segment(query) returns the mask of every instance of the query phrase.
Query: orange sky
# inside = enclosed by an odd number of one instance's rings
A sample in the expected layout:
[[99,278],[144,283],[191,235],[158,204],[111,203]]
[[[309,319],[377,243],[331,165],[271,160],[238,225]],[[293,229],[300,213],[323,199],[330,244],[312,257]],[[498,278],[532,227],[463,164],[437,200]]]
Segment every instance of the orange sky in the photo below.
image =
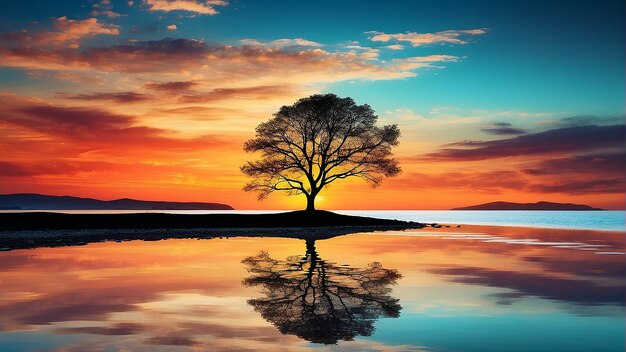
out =
[[[339,182],[321,192],[316,205],[321,209],[445,209],[493,201],[534,202],[542,200],[577,203],[612,209],[625,208],[626,169],[625,126],[620,110],[604,115],[587,115],[588,110],[541,109],[527,102],[550,101],[550,97],[524,95],[525,103],[504,105],[495,84],[469,81],[466,72],[473,72],[465,55],[469,51],[480,61],[479,43],[498,36],[485,26],[462,30],[434,30],[430,33],[408,33],[359,32],[366,39],[325,43],[275,33],[275,40],[262,40],[239,34],[236,39],[205,39],[192,23],[219,20],[221,16],[242,15],[226,3],[220,11],[197,7],[181,9],[111,5],[109,1],[94,4],[92,14],[71,17],[52,13],[36,24],[11,22],[11,30],[2,34],[0,42],[0,67],[8,78],[0,86],[0,193],[38,193],[112,199],[127,197],[148,200],[224,202],[238,209],[296,209],[305,207],[305,198],[274,194],[262,203],[241,188],[248,180],[238,169],[247,161],[259,157],[243,152],[243,143],[254,136],[254,128],[282,107],[310,94],[328,92],[353,97],[357,104],[370,104],[380,116],[379,124],[398,124],[403,137],[395,151],[404,173],[373,190],[360,180]],[[141,32],[134,23],[160,15],[162,28],[153,33]],[[447,93],[438,82],[445,79],[450,89],[471,82],[471,93]],[[467,102],[464,95],[483,91],[481,100]],[[174,11],[197,12],[195,16],[174,17]]]
[[[103,101],[73,101],[65,97],[31,98],[6,93],[0,96],[3,116],[0,122],[4,133],[0,138],[2,178],[0,193],[28,192],[112,199],[125,197],[150,200],[226,202],[237,209],[297,209],[305,206],[304,196],[291,197],[278,193],[259,203],[254,195],[240,190],[248,179],[238,170],[243,163],[256,157],[245,153],[242,148],[243,142],[253,136],[254,127],[269,117],[282,104],[289,104],[305,93],[278,94],[269,92],[222,97],[217,106],[214,102],[190,104],[173,101],[165,94],[160,100],[134,103]],[[381,187],[372,189],[358,178],[336,183],[318,195],[317,207],[321,209],[444,209],[499,200],[529,202],[542,200],[588,204],[605,208],[623,208],[624,194],[614,189],[622,184],[594,185],[594,181],[618,178],[624,161],[615,160],[616,152],[601,145],[596,148],[604,154],[592,157],[598,160],[578,160],[590,153],[597,153],[596,149],[570,152],[566,150],[549,153],[551,160],[547,165],[541,153],[480,158],[441,155],[441,146],[462,139],[466,129],[482,122],[453,121],[454,117],[443,117],[438,121],[416,118],[384,116],[381,123],[397,122],[403,134],[396,152],[404,172],[399,177],[385,181]],[[586,162],[607,165],[607,169],[572,169]],[[495,140],[505,148],[511,137]],[[550,185],[565,184],[561,189],[549,190]],[[494,148],[486,146],[483,153],[492,153]],[[557,170],[551,170],[550,165],[557,165]]]

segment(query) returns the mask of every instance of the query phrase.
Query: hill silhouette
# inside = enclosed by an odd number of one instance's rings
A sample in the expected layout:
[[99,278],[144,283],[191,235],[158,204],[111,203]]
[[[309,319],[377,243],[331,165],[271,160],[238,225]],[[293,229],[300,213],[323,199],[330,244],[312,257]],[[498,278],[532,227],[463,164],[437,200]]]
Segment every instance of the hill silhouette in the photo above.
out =
[[585,205],[566,203],[558,203],[543,201],[532,203],[519,203],[498,201],[477,205],[450,209],[453,210],[572,210],[576,211],[591,210],[604,210],[599,208],[595,208]]
[[230,205],[218,203],[188,202],[148,201],[125,198],[107,201],[89,198],[84,198],[69,196],[56,196],[37,194],[6,194],[0,196],[0,209],[47,210],[234,210]]

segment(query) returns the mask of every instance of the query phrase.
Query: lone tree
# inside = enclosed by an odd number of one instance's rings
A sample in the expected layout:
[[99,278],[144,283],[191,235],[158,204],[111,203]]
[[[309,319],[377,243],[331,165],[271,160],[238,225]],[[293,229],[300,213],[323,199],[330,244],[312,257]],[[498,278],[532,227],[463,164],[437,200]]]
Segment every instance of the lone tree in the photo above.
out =
[[400,133],[397,125],[376,126],[377,116],[369,105],[358,105],[350,98],[341,98],[333,94],[324,94],[301,99],[291,106],[284,106],[269,120],[256,127],[256,137],[245,142],[244,148],[246,152],[262,152],[262,159],[246,163],[241,169],[243,173],[255,179],[244,186],[244,191],[257,191],[259,200],[264,199],[274,191],[286,191],[290,195],[305,194],[307,201],[306,211],[315,211],[315,198],[323,188],[337,180],[352,177],[360,177],[375,187],[381,184],[384,177],[392,177],[398,175],[401,170],[391,151],[392,147],[397,146]]

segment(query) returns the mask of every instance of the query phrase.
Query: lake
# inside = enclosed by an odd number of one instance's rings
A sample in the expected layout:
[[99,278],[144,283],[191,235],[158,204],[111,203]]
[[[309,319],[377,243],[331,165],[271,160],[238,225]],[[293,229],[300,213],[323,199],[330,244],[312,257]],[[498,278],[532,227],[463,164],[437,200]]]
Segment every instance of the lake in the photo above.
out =
[[245,350],[298,351],[316,350],[427,351],[624,351],[626,246],[624,232],[503,226],[464,225],[439,228],[346,235],[322,240],[247,237],[94,243],[82,246],[0,252],[0,351],[130,351]]

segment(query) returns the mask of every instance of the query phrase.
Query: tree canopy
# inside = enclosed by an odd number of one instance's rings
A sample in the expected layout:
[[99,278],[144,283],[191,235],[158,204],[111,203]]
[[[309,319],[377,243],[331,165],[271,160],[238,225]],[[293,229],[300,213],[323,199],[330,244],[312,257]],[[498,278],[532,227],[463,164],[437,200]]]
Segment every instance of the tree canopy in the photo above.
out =
[[307,210],[315,210],[315,198],[324,187],[338,180],[353,177],[362,178],[374,187],[380,185],[384,178],[398,175],[401,170],[391,151],[392,147],[397,146],[400,133],[397,125],[376,126],[378,117],[368,104],[358,105],[350,98],[341,98],[333,94],[315,95],[301,99],[291,106],[284,106],[269,120],[256,127],[256,137],[245,142],[244,148],[245,152],[262,152],[262,159],[255,161],[247,162],[241,169],[245,174],[255,179],[245,185],[244,190],[258,192],[258,198],[263,199],[275,191],[285,191],[291,195],[305,194],[307,201]]

